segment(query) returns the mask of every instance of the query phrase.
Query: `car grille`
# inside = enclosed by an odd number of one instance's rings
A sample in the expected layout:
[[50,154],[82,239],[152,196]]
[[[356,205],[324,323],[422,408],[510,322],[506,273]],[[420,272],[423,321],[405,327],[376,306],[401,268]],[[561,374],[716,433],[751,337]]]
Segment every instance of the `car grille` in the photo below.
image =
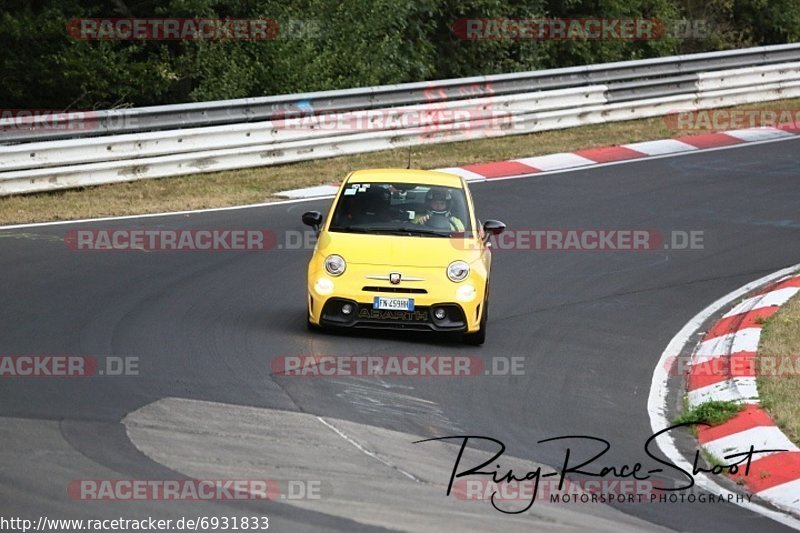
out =
[[362,291],[369,292],[396,293],[426,294],[427,294],[427,290],[418,288],[398,287],[391,287],[369,286],[363,286]]

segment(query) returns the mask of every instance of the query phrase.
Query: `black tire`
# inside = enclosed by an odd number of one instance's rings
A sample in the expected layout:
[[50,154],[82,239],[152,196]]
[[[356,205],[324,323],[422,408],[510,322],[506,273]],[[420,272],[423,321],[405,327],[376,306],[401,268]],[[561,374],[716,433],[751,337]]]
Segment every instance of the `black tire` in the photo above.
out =
[[488,293],[484,303],[484,308],[480,324],[480,328],[477,332],[469,334],[463,334],[462,341],[467,344],[477,346],[484,344],[485,340],[486,340],[488,315]]
[[323,329],[320,326],[316,325],[311,322],[309,317],[307,315],[307,319],[306,326],[308,331],[313,332],[319,332]]

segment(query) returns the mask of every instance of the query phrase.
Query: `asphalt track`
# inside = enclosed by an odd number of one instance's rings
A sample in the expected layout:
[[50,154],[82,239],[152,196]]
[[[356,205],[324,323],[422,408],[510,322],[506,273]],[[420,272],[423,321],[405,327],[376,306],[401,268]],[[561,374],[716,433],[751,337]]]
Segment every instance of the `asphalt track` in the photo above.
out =
[[[299,214],[309,209],[327,210],[329,199],[259,208],[0,231],[0,354],[67,354],[139,356],[140,376],[121,378],[13,378],[0,383],[0,516],[65,518],[214,516],[265,513],[275,531],[405,529],[443,529],[466,519],[477,528],[525,529],[525,517],[499,513],[487,502],[461,502],[443,494],[454,455],[410,440],[456,434],[488,435],[506,443],[508,455],[549,465],[561,464],[565,448],[536,443],[543,438],[587,434],[609,440],[613,446],[598,465],[648,462],[642,447],[651,433],[646,405],[653,370],[664,347],[688,319],[711,302],[751,280],[799,261],[800,233],[797,139],[471,186],[481,219],[498,218],[512,228],[633,228],[705,231],[704,250],[631,252],[497,251],[494,258],[489,338],[479,349],[440,339],[393,334],[321,335],[306,333],[304,319],[306,250],[200,253],[74,252],[62,242],[68,228],[266,228],[274,231],[303,230]],[[322,480],[337,505],[320,502],[90,502],[69,500],[65,488],[74,479],[171,479],[184,476],[249,478],[253,470],[266,475]],[[492,357],[524,357],[524,375],[420,378],[303,378],[271,375],[272,358],[296,354],[477,355],[489,364]],[[550,529],[602,526],[603,520],[636,530],[660,527],[683,531],[776,531],[788,528],[732,504],[653,504],[532,508],[531,520]],[[353,442],[378,457],[363,454]]]

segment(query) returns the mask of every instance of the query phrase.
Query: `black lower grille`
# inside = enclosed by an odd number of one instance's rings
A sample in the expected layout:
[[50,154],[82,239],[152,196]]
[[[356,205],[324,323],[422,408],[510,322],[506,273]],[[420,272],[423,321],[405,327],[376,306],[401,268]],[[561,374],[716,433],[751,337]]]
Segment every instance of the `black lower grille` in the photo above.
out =
[[[463,331],[466,326],[465,316],[460,306],[453,303],[444,303],[431,306],[416,306],[413,311],[399,310],[383,310],[373,309],[372,304],[358,303],[351,300],[332,298],[326,302],[322,312],[321,323],[325,325],[361,328],[378,328],[446,331]],[[443,308],[445,312],[445,317],[437,320],[433,315],[432,309]],[[342,312],[346,304],[350,304],[353,308],[351,312],[346,314]]]

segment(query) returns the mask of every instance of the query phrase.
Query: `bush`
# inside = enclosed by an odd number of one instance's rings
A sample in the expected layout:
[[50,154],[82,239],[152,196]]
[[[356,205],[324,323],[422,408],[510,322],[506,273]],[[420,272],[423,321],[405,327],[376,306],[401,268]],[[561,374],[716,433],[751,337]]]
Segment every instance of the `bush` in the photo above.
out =
[[[800,13],[795,0],[622,0],[327,0],[297,0],[288,3],[277,0],[169,0],[159,3],[126,4],[124,0],[7,0],[7,8],[0,18],[0,44],[5,52],[0,60],[3,77],[0,86],[0,100],[5,108],[92,109],[214,100],[428,80],[550,68],[791,41],[800,38]],[[675,37],[644,41],[567,41],[461,40],[452,32],[455,20],[466,18],[634,17],[663,19],[707,18],[712,33],[706,40],[682,40]],[[277,20],[285,31],[278,39],[265,41],[79,41],[66,34],[67,21],[82,17],[145,17],[270,18]]]

